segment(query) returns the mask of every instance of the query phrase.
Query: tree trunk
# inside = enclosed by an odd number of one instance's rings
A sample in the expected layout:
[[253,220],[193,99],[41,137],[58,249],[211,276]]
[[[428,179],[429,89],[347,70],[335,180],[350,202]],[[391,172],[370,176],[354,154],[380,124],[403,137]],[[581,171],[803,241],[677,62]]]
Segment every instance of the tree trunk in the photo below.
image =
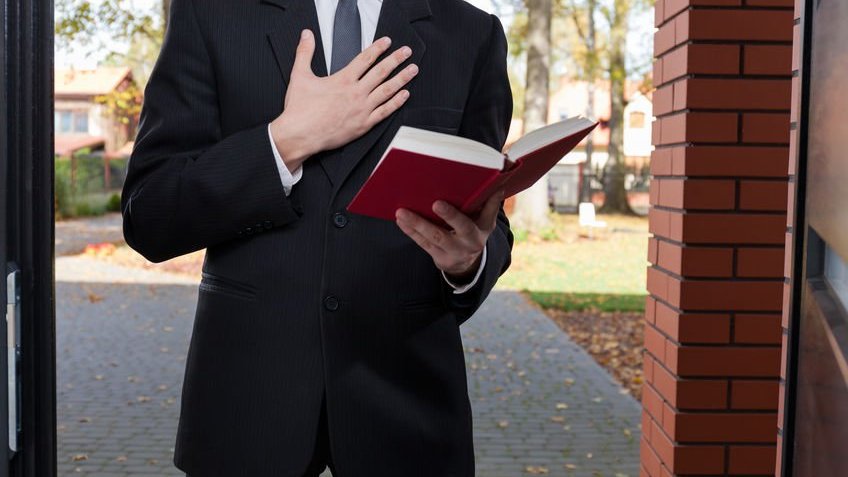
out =
[[163,29],[164,32],[167,28],[168,23],[169,21],[169,15],[171,0],[162,0],[162,7]]
[[[551,40],[552,0],[525,0],[528,11],[526,84],[523,120],[524,134],[543,126],[547,123],[549,92],[549,75]],[[513,212],[510,218],[513,227],[535,234],[549,225],[548,176],[546,175],[531,187],[517,195]]]
[[[595,118],[595,90],[597,77],[598,61],[598,57],[596,49],[596,28],[594,16],[597,8],[597,0],[587,0],[587,21],[588,25],[586,39],[586,47],[587,51],[586,60],[587,103],[586,118]],[[592,158],[594,149],[593,132],[588,135],[585,148],[586,160],[586,164],[583,169],[584,173],[583,183],[581,189],[581,202],[591,202],[592,198],[591,180],[593,174],[589,175],[586,171],[593,172]]]
[[634,214],[628,203],[625,182],[626,167],[624,163],[623,144],[623,125],[625,101],[625,82],[626,78],[625,61],[627,26],[627,14],[629,10],[629,0],[614,0],[614,17],[610,25],[609,66],[610,90],[610,115],[609,124],[610,136],[608,150],[608,158],[604,173],[604,185],[605,199],[602,211],[606,213],[617,213]]

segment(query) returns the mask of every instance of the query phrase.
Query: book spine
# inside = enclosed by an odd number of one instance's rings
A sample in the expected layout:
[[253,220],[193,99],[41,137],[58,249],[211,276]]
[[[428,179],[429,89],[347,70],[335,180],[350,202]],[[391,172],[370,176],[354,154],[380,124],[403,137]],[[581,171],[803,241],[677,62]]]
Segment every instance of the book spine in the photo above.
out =
[[479,186],[462,205],[461,211],[469,215],[478,212],[482,207],[485,201],[489,198],[496,188],[505,182],[511,174],[503,172],[497,172]]

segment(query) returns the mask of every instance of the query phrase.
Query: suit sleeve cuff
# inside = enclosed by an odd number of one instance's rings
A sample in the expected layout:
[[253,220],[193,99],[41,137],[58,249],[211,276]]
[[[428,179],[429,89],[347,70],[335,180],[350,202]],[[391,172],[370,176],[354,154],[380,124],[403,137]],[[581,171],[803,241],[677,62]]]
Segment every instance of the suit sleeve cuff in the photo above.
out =
[[276,166],[282,183],[285,195],[289,195],[294,184],[298,182],[302,176],[302,166],[300,166],[292,173],[285,164],[277,148],[272,136],[270,122],[268,125],[268,135],[275,161]]
[[459,285],[452,283],[447,277],[443,270],[442,272],[442,276],[446,283],[451,286],[454,290],[453,291],[454,294],[461,294],[467,291],[473,287],[478,281],[481,275],[486,263],[487,255],[487,245],[483,250],[481,259],[480,264],[476,273],[472,280],[467,284],[463,285]]

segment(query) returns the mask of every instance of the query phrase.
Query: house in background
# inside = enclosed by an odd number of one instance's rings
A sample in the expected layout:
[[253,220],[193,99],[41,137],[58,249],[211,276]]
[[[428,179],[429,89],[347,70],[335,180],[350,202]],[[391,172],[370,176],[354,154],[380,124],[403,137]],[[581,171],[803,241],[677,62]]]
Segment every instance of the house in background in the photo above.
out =
[[95,98],[128,88],[133,84],[132,74],[129,67],[98,67],[94,69],[56,68],[54,81],[55,135],[55,152],[57,156],[67,157],[82,149],[88,149],[101,152],[112,157],[118,157],[126,154],[131,148],[130,139],[135,127],[133,120],[126,124],[109,114],[104,105],[97,103]]
[[[596,171],[603,170],[608,158],[610,103],[609,83],[605,81],[597,81],[594,90],[594,111],[590,118],[601,122],[591,135],[593,143],[591,161],[587,161],[586,139],[559,162],[549,174],[550,201],[553,207],[561,211],[574,211],[581,200],[581,188],[599,189],[601,185],[597,181],[593,184],[583,178],[593,178]],[[650,93],[644,95],[639,89],[640,83],[629,82],[625,85],[627,102],[624,112],[623,150],[626,163],[634,173],[628,174],[626,185],[629,189],[638,182],[637,171],[647,171],[652,148],[651,137],[652,103]],[[549,99],[548,124],[578,115],[587,116],[589,93],[589,83],[563,77]],[[507,141],[507,147],[523,135],[522,119],[513,119]]]

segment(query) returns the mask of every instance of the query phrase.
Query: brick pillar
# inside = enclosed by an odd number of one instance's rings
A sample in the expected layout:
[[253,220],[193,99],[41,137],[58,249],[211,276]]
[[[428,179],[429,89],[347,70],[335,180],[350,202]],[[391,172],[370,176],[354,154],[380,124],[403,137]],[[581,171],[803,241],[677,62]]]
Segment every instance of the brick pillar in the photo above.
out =
[[656,0],[654,115],[652,169],[648,286],[645,338],[645,377],[641,450],[642,476],[699,475],[770,475],[774,474],[781,345],[781,313],[783,300],[793,12],[791,0]]
[[784,421],[786,384],[788,339],[791,315],[791,294],[792,278],[794,274],[793,265],[794,233],[795,211],[796,175],[798,163],[798,130],[799,112],[801,107],[800,92],[800,71],[802,50],[803,46],[801,37],[802,29],[801,19],[804,6],[804,0],[795,0],[792,56],[791,65],[792,72],[789,158],[788,169],[789,185],[787,209],[787,223],[785,239],[784,300],[782,319],[782,348],[778,416],[778,425],[779,429],[777,445],[775,475],[779,477],[782,473],[783,427]]

